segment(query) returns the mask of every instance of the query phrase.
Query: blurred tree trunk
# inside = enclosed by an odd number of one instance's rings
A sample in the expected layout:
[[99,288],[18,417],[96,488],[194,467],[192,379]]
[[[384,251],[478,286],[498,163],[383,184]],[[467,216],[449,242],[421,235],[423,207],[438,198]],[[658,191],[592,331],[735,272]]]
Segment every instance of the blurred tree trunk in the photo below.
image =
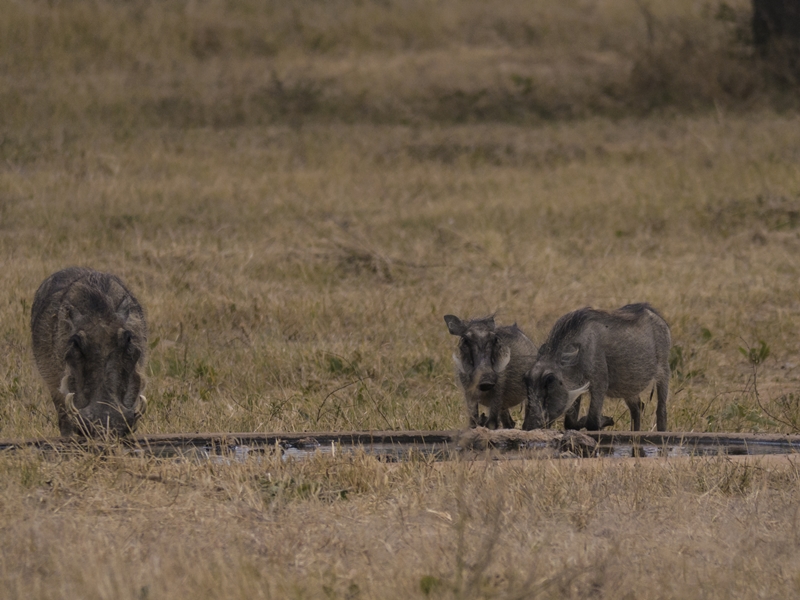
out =
[[753,15],[752,26],[754,43],[762,58],[766,59],[772,73],[780,81],[793,87],[800,86],[800,0],[753,0]]
[[798,50],[798,41],[800,41],[800,0],[753,0],[753,16],[752,25],[754,42],[764,53],[770,45],[776,44],[793,46],[794,50]]

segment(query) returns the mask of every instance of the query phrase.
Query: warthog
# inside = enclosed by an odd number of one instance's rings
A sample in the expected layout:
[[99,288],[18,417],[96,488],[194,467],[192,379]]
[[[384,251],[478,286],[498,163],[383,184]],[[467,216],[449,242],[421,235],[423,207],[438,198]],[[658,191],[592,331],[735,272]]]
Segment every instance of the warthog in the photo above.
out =
[[106,433],[122,435],[132,431],[146,408],[146,398],[140,394],[144,384],[142,372],[147,344],[147,328],[142,307],[117,276],[88,269],[72,267],[57,272],[46,279],[36,292],[31,313],[32,346],[36,365],[49,390],[58,415],[59,427],[62,435],[96,435]]
[[[525,401],[526,390],[523,378],[532,365],[536,354],[536,346],[516,325],[496,327],[493,316],[466,322],[453,315],[445,315],[444,319],[451,334],[461,337],[458,348],[453,356],[456,368],[456,380],[464,392],[471,427],[482,425],[492,429],[500,427],[512,428],[516,425],[508,409]],[[489,408],[488,417],[479,416],[479,404]]]
[[[527,400],[523,429],[527,430],[549,426],[561,415],[565,415],[565,429],[599,430],[614,423],[612,418],[601,415],[605,396],[624,399],[630,410],[633,431],[639,431],[641,411],[644,405],[638,396],[654,379],[657,395],[657,429],[665,432],[667,425],[666,407],[670,374],[669,355],[671,340],[669,326],[660,314],[647,303],[627,305],[611,313],[585,308],[569,313],[558,320],[540,349],[534,365],[526,376]],[[591,397],[587,416],[579,419],[580,397],[588,389]]]

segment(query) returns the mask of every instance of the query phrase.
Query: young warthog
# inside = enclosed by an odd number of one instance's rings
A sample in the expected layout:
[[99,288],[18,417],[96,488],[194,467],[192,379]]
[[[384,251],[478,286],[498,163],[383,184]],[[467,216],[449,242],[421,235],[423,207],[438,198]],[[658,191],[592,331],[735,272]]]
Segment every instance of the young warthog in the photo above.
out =
[[[453,356],[456,368],[456,380],[464,392],[471,428],[479,425],[494,429],[500,427],[513,428],[515,424],[508,409],[525,401],[526,393],[523,377],[530,368],[536,355],[536,347],[531,341],[516,325],[495,327],[494,316],[465,322],[453,315],[445,315],[444,319],[450,333],[461,338],[457,350]],[[489,408],[489,417],[479,417],[479,404]]]
[[48,387],[58,415],[59,427],[62,435],[94,435],[108,433],[123,435],[133,430],[137,421],[146,410],[146,399],[141,393],[143,386],[142,371],[147,343],[147,330],[143,309],[117,276],[88,269],[72,267],[57,272],[46,279],[36,292],[32,308],[31,321],[33,354],[39,371]]
[[[668,324],[648,303],[627,305],[611,313],[585,308],[569,313],[558,320],[540,349],[534,365],[526,376],[527,400],[523,429],[527,430],[549,426],[561,415],[565,415],[565,429],[598,430],[613,423],[613,419],[601,415],[605,396],[624,399],[630,410],[633,431],[639,431],[642,403],[638,395],[654,380],[658,399],[656,413],[658,431],[665,431],[667,426],[666,407],[670,374],[669,357],[671,338]],[[579,419],[580,397],[588,389],[591,397],[587,416]]]

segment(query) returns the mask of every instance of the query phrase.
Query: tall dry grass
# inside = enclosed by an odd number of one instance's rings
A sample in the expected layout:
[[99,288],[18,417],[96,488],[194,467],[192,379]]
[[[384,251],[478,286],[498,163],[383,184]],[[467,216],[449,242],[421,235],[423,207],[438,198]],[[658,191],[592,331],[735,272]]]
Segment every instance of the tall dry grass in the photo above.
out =
[[108,123],[120,131],[154,125],[220,127],[314,120],[385,123],[504,121],[535,122],[600,115],[619,117],[668,110],[691,111],[797,106],[796,88],[780,63],[762,58],[753,50],[749,25],[751,9],[749,0],[653,3],[630,0],[573,0],[569,2],[505,2],[500,6],[476,0],[405,1],[261,2],[250,0],[189,2],[185,0],[114,2],[92,0],[64,3],[4,1],[0,6],[1,123],[5,126],[36,122],[53,126],[65,120],[87,124]]

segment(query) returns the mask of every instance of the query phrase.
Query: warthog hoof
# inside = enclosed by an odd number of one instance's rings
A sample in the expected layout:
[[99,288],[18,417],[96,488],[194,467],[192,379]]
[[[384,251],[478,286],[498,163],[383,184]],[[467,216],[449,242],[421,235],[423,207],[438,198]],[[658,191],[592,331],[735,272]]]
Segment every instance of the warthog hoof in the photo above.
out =
[[599,428],[595,429],[587,425],[588,417],[586,416],[582,417],[579,419],[575,428],[579,430],[585,428],[591,431],[599,431],[606,427],[613,426],[615,422],[613,418],[608,416],[600,416]]

